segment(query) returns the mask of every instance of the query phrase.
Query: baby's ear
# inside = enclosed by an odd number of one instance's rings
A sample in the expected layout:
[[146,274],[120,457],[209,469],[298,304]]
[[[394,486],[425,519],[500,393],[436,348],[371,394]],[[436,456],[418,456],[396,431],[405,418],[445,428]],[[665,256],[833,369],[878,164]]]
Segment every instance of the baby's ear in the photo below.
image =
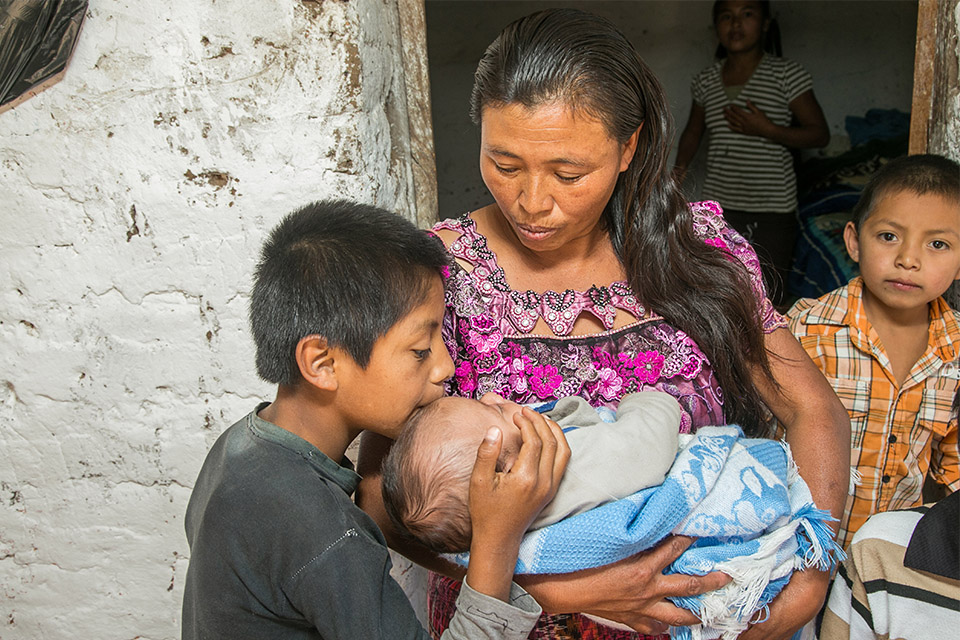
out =
[[334,366],[334,355],[325,338],[318,335],[311,335],[303,338],[298,342],[295,352],[296,361],[303,379],[316,388],[328,391],[335,391],[338,387]]

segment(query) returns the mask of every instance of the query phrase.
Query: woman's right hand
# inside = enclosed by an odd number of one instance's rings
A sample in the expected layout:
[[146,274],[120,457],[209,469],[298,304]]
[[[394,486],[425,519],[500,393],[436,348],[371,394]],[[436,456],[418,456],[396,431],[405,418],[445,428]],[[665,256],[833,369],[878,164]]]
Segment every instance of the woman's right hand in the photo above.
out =
[[516,581],[522,586],[540,603],[544,610],[552,613],[575,612],[587,613],[624,624],[641,633],[650,634],[665,634],[669,626],[687,626],[699,623],[699,619],[691,612],[674,605],[665,598],[672,596],[692,596],[717,589],[727,584],[732,579],[724,573],[714,572],[701,577],[677,574],[665,575],[661,573],[692,544],[693,538],[672,535],[653,548],[610,565],[569,574],[534,576],[517,576]]

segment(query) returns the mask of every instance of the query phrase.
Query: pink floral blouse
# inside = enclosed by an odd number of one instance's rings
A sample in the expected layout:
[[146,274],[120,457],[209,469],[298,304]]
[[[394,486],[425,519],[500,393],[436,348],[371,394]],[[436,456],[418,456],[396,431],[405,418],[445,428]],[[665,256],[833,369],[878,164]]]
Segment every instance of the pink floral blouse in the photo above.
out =
[[[449,384],[449,394],[474,397],[493,391],[517,403],[532,403],[573,395],[584,397],[594,406],[607,405],[614,409],[622,396],[633,391],[656,389],[675,395],[684,410],[680,432],[688,432],[702,425],[724,424],[723,396],[706,356],[690,337],[641,304],[624,281],[583,291],[516,291],[509,288],[503,271],[471,218],[467,216],[438,223],[433,230],[448,229],[460,235],[448,248],[452,255],[473,267],[469,272],[457,264],[450,268],[446,278],[446,316],[443,336],[456,364],[456,374]],[[768,333],[787,324],[766,297],[757,256],[751,246],[724,221],[719,204],[713,202],[691,203],[695,231],[704,242],[727,250],[747,266],[762,315],[764,328]],[[589,335],[570,335],[577,318],[585,312],[594,315],[607,330]],[[640,319],[624,327],[613,329],[618,308]],[[551,327],[555,336],[531,335],[540,317]]]
[[[451,254],[472,267],[469,272],[456,263],[446,272],[446,314],[442,333],[457,369],[448,386],[447,393],[475,398],[492,391],[518,403],[533,403],[575,394],[596,406],[607,405],[614,409],[625,394],[639,390],[656,389],[675,396],[683,409],[680,432],[689,432],[703,425],[724,424],[723,395],[705,355],[690,337],[641,304],[624,281],[583,291],[520,292],[510,289],[494,254],[469,215],[458,219],[439,222],[433,230],[448,229],[460,235],[449,247]],[[725,222],[717,202],[691,203],[695,232],[705,243],[725,249],[748,267],[766,333],[787,325],[766,297],[758,259],[752,247]],[[529,638],[537,640],[632,640],[646,636],[614,629],[579,614],[543,615]],[[452,618],[460,582],[432,573],[427,594],[432,638],[438,638]],[[575,321],[583,313],[593,314],[606,329],[592,335],[570,335]],[[613,330],[618,308],[638,318],[637,322]],[[551,327],[555,336],[531,335],[540,317]]]

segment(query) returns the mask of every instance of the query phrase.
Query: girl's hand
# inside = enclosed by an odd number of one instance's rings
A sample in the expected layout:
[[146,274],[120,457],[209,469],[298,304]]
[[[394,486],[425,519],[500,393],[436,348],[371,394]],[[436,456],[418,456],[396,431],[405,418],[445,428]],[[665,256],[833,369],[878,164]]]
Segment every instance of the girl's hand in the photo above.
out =
[[692,537],[671,536],[652,549],[610,565],[570,574],[538,576],[520,576],[516,579],[541,605],[545,611],[556,613],[577,611],[592,614],[627,625],[641,633],[650,634],[666,633],[668,626],[687,626],[696,624],[700,621],[694,614],[667,601],[667,596],[692,596],[717,589],[730,582],[730,577],[720,572],[714,572],[701,577],[685,575],[665,575],[661,573],[693,543]]
[[470,562],[467,573],[467,581],[474,590],[502,599],[508,596],[521,539],[534,518],[555,495],[570,455],[570,450],[562,431],[556,423],[525,407],[513,420],[521,430],[522,444],[518,457],[508,472],[497,472],[496,467],[502,443],[502,432],[492,426],[479,448],[470,484],[469,505],[473,531]]
[[770,132],[775,126],[767,116],[749,100],[746,101],[747,110],[731,104],[724,108],[724,116],[731,130],[737,133],[750,136],[769,137]]

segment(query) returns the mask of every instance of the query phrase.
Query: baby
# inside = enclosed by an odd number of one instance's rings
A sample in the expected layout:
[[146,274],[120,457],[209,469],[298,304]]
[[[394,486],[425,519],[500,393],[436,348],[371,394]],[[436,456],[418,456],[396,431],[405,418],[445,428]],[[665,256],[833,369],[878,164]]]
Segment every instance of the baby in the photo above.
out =
[[[382,490],[386,509],[395,525],[437,553],[457,553],[470,549],[471,523],[468,508],[470,474],[478,446],[490,426],[499,426],[504,436],[498,467],[508,472],[517,457],[521,443],[520,432],[512,418],[521,411],[521,406],[490,392],[478,400],[459,397],[444,397],[415,412],[403,429],[383,464]],[[627,394],[620,403],[615,422],[605,422],[600,413],[579,396],[560,399],[543,414],[563,427],[572,454],[556,496],[530,526],[536,530],[575,514],[662,483],[677,454],[681,407],[671,395],[656,390]]]

